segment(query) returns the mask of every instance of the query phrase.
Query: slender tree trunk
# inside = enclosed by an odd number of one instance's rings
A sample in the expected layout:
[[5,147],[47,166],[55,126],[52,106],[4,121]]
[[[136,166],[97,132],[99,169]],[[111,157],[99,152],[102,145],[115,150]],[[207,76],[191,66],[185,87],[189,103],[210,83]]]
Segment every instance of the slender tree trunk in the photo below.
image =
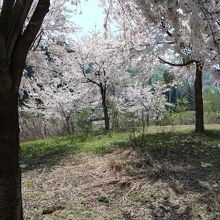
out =
[[202,78],[203,64],[200,62],[196,62],[196,71],[195,88],[195,104],[196,118],[195,131],[198,133],[200,133],[204,131],[204,118],[203,105],[203,101],[202,82]]
[[146,119],[146,125],[149,126],[150,126],[150,118],[149,114],[147,114]]
[[102,99],[102,104],[104,116],[105,126],[105,130],[108,130],[106,131],[110,130],[110,123],[108,109],[106,97],[106,89],[105,89],[101,87],[100,87]]
[[110,130],[110,123],[109,119],[108,108],[106,104],[104,104],[103,107],[104,114],[105,124],[105,130]]
[[0,105],[0,220],[23,220],[22,208],[21,185],[21,175],[19,163],[19,134],[18,111],[18,97],[17,92],[12,89],[6,92],[0,91],[0,98],[1,96]]
[[67,114],[65,118],[67,129],[68,136],[69,135],[73,134],[72,117],[71,113],[67,113]]

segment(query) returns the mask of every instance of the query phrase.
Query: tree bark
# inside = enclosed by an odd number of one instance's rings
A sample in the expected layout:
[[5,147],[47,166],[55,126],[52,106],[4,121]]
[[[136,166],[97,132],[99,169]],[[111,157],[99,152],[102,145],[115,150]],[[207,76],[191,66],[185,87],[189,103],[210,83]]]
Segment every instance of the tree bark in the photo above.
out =
[[106,89],[101,87],[100,87],[102,99],[102,104],[104,116],[105,125],[105,129],[106,131],[110,130],[110,123],[108,109],[106,95]]
[[6,92],[8,93],[0,92],[1,101],[0,108],[0,220],[23,220],[22,206],[21,185],[21,178],[19,162],[19,148],[20,150],[19,141],[19,136],[18,113],[18,97],[17,92],[12,89]]
[[104,104],[103,107],[104,114],[105,124],[105,130],[108,130],[106,131],[110,130],[110,123],[108,111],[108,108],[106,104]]
[[204,120],[203,103],[203,93],[202,91],[203,87],[202,82],[203,64],[200,62],[196,62],[196,70],[195,87],[195,104],[196,120],[195,129],[196,133],[199,133],[204,132]]
[[21,188],[21,175],[19,163],[19,152],[20,148],[19,143],[19,132],[18,109],[18,92],[27,55],[30,48],[42,24],[43,20],[49,9],[50,4],[50,0],[39,0],[34,12],[24,31],[24,24],[31,7],[33,0],[25,0],[14,1],[4,0],[1,10],[0,19],[0,220],[23,220]]

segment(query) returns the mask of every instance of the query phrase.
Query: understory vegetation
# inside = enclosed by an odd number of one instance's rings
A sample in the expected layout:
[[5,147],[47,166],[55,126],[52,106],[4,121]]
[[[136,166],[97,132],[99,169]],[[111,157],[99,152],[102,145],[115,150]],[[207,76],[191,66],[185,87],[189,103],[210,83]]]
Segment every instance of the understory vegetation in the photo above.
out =
[[23,143],[22,147],[23,192],[25,219],[42,216],[44,220],[61,219],[137,219],[205,219],[217,219],[220,215],[220,170],[220,125],[207,125],[205,134],[196,135],[193,131],[193,126],[167,126],[149,127],[144,135],[140,131],[132,132],[94,132],[90,134],[51,138]]

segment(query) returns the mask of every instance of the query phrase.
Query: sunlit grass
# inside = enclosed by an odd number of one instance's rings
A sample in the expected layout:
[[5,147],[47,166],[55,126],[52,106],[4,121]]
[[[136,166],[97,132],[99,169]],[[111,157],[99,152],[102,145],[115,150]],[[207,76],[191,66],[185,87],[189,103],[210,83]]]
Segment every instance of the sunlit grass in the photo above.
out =
[[[183,160],[185,157],[182,153],[186,152],[193,153],[193,149],[201,148],[209,150],[210,146],[219,144],[220,125],[206,125],[207,131],[205,134],[196,137],[193,132],[195,127],[191,125],[187,125],[185,126],[165,126],[167,127],[155,126],[149,127],[146,131],[143,140],[140,137],[140,132],[99,132],[89,134],[60,137],[48,138],[41,140],[32,141],[21,144],[22,154],[22,162],[34,167],[40,165],[46,164],[53,165],[66,158],[71,154],[84,153],[104,154],[113,152],[117,148],[125,148],[132,147],[142,151],[150,152],[155,155],[163,156],[171,152],[180,152],[179,155]],[[188,156],[188,153],[184,154]]]
[[47,138],[46,139],[27,142],[21,144],[22,154],[22,162],[35,165],[41,164],[48,163],[52,164],[71,154],[82,153],[99,153],[97,154],[105,153],[109,153],[113,151],[117,146],[124,142],[128,141],[130,134],[127,132],[111,132],[107,133],[103,132],[101,133],[94,133],[86,135],[78,135],[61,137]]

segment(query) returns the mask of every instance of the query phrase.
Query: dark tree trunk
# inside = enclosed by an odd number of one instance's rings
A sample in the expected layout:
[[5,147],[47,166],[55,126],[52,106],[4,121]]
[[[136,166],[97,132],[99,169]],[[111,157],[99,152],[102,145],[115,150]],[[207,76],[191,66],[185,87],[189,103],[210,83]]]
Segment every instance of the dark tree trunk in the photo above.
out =
[[71,113],[67,113],[65,118],[67,130],[67,134],[70,135],[74,134],[73,133],[73,128],[72,117]]
[[202,82],[202,78],[203,64],[200,62],[196,62],[196,71],[195,88],[195,106],[196,118],[195,131],[198,133],[204,132],[204,120],[203,103],[203,96],[202,87],[203,89]]
[[12,89],[6,93],[1,91],[0,94],[1,99],[0,110],[0,220],[23,220],[22,208],[21,185],[21,178],[19,162],[19,136],[18,113],[18,104],[17,93]]
[[110,123],[108,109],[106,95],[106,89],[102,87],[100,87],[102,99],[102,104],[104,116],[105,126],[105,130],[108,130],[106,131],[110,130]]
[[195,88],[195,105],[196,117],[195,132],[198,133],[204,132],[204,120],[203,103],[203,99],[202,82],[203,64],[201,61],[197,61],[192,59],[187,62],[182,63],[180,64],[176,64],[168,62],[160,58],[158,59],[163,62],[172,66],[176,66],[180,67],[187,66],[192,64],[196,64],[196,71]]
[[23,0],[15,1],[3,0],[0,16],[0,220],[23,220],[21,189],[21,175],[19,163],[19,133],[18,110],[18,92],[27,55],[30,48],[33,43],[42,24],[43,20],[49,9],[50,4],[50,0],[39,0],[34,12],[24,31],[24,25],[32,4],[34,0]]
[[104,117],[105,123],[105,130],[110,130],[110,123],[109,119],[108,108],[106,104],[107,103],[103,104]]

